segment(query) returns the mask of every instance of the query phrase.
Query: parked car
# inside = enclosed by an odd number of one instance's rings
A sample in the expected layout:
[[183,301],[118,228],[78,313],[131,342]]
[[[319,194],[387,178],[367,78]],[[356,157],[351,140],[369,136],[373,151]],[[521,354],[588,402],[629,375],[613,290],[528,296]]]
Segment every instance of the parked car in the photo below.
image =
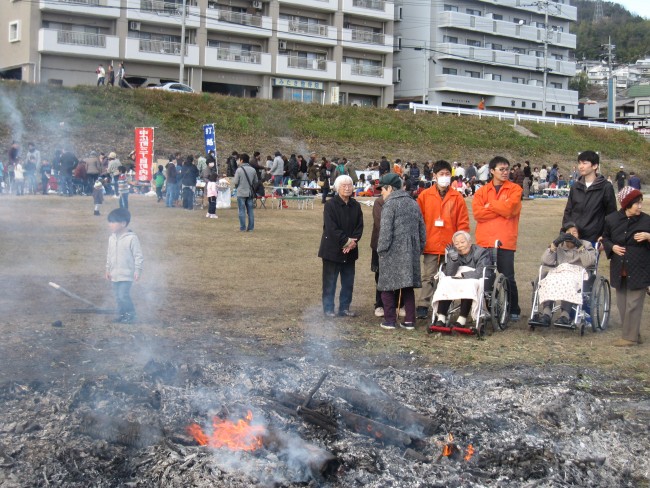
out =
[[170,82],[159,85],[147,87],[149,89],[153,89],[167,91],[185,93],[195,93],[193,89],[189,86],[181,83]]

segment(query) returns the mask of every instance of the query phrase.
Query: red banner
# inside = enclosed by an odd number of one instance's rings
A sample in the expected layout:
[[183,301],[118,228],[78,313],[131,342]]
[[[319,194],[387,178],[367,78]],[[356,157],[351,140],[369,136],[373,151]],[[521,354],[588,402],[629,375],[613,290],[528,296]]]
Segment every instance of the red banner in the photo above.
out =
[[153,126],[148,128],[135,128],[135,161],[136,181],[151,181],[153,175],[152,171],[153,161],[154,139],[154,130]]

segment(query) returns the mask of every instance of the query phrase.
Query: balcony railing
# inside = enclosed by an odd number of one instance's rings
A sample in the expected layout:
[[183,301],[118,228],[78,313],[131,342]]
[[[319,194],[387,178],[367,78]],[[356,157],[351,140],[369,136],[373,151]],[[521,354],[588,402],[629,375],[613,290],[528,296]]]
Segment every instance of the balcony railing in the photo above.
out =
[[384,68],[381,66],[373,66],[357,64],[351,64],[351,74],[354,75],[366,76],[375,77],[383,77],[384,72]]
[[[140,10],[143,12],[149,12],[160,13],[168,15],[182,15],[182,5],[174,2],[170,2],[162,0],[142,0],[140,6]],[[187,2],[186,7],[190,6],[190,2]]]
[[377,33],[369,31],[358,29],[351,29],[352,41],[383,45],[385,42],[385,35],[382,33]]
[[221,9],[217,9],[217,17],[219,21],[228,22],[236,24],[259,27],[263,26],[262,25],[262,15],[257,15],[245,13],[235,12],[229,10]]
[[301,33],[326,37],[328,36],[328,27],[327,25],[308,23],[309,22],[291,21],[289,23],[289,32]]
[[[141,52],[163,54],[176,55],[180,55],[181,51],[181,42],[175,42],[158,40],[140,39],[139,42],[139,51]],[[185,47],[185,55],[187,55],[187,44]]]
[[293,56],[288,56],[288,67],[293,68],[308,69],[312,70],[327,71],[327,60],[323,59],[308,59],[303,57]]
[[240,62],[244,63],[257,64],[261,64],[261,53],[252,51],[239,51],[241,50],[234,51],[227,48],[217,48],[217,60]]
[[384,11],[386,2],[383,0],[353,0],[353,6],[356,7],[371,9],[376,10]]
[[70,31],[61,31],[57,31],[57,42],[60,44],[67,44],[81,46],[104,48],[106,47],[106,35],[98,34]]
[[97,0],[56,0],[57,3],[71,4],[84,5],[99,6],[101,1]]

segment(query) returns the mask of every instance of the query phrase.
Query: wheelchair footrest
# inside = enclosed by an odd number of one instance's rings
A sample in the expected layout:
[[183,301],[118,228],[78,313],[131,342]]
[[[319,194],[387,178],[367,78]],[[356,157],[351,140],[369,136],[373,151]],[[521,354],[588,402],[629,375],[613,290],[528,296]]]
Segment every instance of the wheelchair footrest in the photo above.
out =
[[467,327],[452,327],[452,331],[456,333],[468,335],[472,335],[476,334],[476,329]]
[[428,329],[429,334],[430,333],[439,332],[443,333],[450,334],[452,333],[453,329],[452,327],[442,326],[430,325]]
[[532,319],[528,321],[528,325],[532,327],[550,327],[551,325],[550,323],[546,324],[542,322],[537,319]]

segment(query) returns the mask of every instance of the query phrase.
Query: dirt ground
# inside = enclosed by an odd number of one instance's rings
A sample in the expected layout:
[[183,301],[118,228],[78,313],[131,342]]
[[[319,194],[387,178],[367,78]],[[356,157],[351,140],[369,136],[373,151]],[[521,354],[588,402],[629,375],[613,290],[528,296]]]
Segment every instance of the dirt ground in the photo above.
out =
[[[137,325],[112,324],[112,315],[75,312],[85,306],[47,286],[52,281],[104,308],[115,307],[110,286],[103,278],[108,231],[106,215],[118,202],[110,196],[102,207],[102,217],[94,217],[91,197],[28,196],[18,197],[2,195],[0,202],[0,268],[3,274],[0,283],[0,381],[73,380],[83,376],[138,370],[150,359],[180,362],[251,359],[277,361],[288,355],[303,355],[331,362],[351,362],[364,369],[391,365],[403,367],[492,368],[553,365],[572,368],[579,374],[586,370],[601,370],[638,380],[638,394],[650,393],[650,367],[647,362],[648,344],[626,350],[610,346],[620,333],[615,305],[608,330],[597,333],[554,329],[529,331],[525,318],[505,331],[485,338],[427,335],[424,320],[415,331],[383,331],[373,313],[374,281],[370,268],[371,207],[363,205],[366,224],[357,271],[352,309],[360,315],[355,318],[324,319],[321,307],[321,265],[317,255],[322,225],[322,206],[318,200],[312,209],[255,209],[255,232],[239,233],[236,206],[218,211],[218,220],[205,219],[205,210],[167,209],[154,198],[136,195],[130,198],[131,228],[140,236],[145,256],[145,269],[142,281],[134,286],[133,295],[138,313]],[[517,278],[524,317],[530,312],[531,285],[543,250],[557,233],[565,200],[559,199],[524,201],[516,263]],[[644,329],[650,321],[650,308],[645,304]],[[608,277],[608,264],[605,259],[600,272]],[[63,327],[51,326],[59,319]]]

